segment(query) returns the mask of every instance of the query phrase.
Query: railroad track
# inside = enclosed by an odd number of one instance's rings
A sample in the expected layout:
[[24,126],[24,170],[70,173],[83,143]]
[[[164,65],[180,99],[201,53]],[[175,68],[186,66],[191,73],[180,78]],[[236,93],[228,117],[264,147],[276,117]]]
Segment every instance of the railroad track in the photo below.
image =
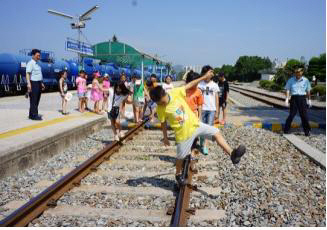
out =
[[[289,110],[289,107],[285,105],[285,97],[279,96],[271,95],[267,93],[257,92],[253,90],[247,89],[234,85],[231,84],[230,87],[231,90],[235,91],[244,95],[272,106],[283,110]],[[316,122],[325,122],[325,118],[326,110],[322,109],[319,107],[313,105],[308,111],[309,115],[309,118]]]
[[[103,149],[88,159],[78,159],[83,163],[74,169],[63,167],[60,171],[66,175],[56,182],[44,181],[38,186],[45,186],[43,192],[28,201],[16,201],[17,209],[4,219],[0,221],[0,226],[83,226],[85,222],[81,223],[80,219],[83,218],[93,226],[188,226],[188,219],[194,224],[203,221],[216,221],[224,216],[224,210],[217,210],[217,208],[195,205],[201,201],[205,204],[207,199],[214,199],[219,193],[219,188],[213,188],[202,182],[207,178],[214,176],[212,172],[203,170],[193,178],[194,182],[199,182],[200,188],[192,185],[192,175],[196,172],[194,168],[194,159],[189,158],[185,163],[184,173],[189,179],[189,184],[176,189],[175,176],[175,160],[176,152],[173,139],[171,147],[163,147],[160,141],[162,137],[161,131],[149,130],[144,130],[144,122],[128,132],[121,142],[114,142]],[[202,170],[215,161],[200,162],[198,165]],[[193,190],[192,199],[189,195]],[[195,207],[200,209],[195,211]]]

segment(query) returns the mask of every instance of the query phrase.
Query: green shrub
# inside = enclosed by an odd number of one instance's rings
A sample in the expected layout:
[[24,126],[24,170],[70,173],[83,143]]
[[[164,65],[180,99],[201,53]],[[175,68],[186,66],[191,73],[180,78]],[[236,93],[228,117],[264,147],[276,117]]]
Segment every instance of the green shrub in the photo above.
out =
[[279,91],[283,89],[284,88],[280,85],[272,81],[266,80],[260,80],[259,84],[261,88],[262,88],[273,91]]
[[316,95],[318,92],[320,96],[324,96],[326,93],[326,86],[322,85],[318,85],[316,86],[311,89],[311,93],[312,95]]
[[267,88],[272,82],[273,81],[265,80],[260,80],[259,83],[260,87],[265,88]]
[[274,83],[270,85],[269,88],[271,91],[280,91],[284,88],[283,87],[275,83]]

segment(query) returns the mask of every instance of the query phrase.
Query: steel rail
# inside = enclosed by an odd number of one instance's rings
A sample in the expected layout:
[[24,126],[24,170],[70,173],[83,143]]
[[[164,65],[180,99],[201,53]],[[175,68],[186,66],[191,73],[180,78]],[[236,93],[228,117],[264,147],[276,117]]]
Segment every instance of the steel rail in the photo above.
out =
[[[249,90],[232,86],[230,86],[230,89],[239,93],[246,96],[250,97],[254,99],[270,105],[276,108],[281,109],[285,109],[289,110],[289,106],[286,106],[284,102],[277,96],[272,96]],[[319,111],[324,111],[324,109],[319,109],[319,107],[314,107],[313,105],[308,112],[309,117],[313,118],[315,122],[323,122],[324,124],[324,118],[319,115],[315,114],[321,112]]]
[[[245,89],[245,88],[234,85],[230,85],[231,89],[232,89],[241,93],[239,90],[241,90],[245,91],[244,95],[246,95],[246,92],[253,93],[254,95],[261,95],[258,97],[260,101],[260,96],[262,97],[263,96],[268,98],[272,98],[282,102],[281,104],[278,104],[278,107],[287,108],[289,108],[284,105],[285,96],[272,95],[268,93],[262,92],[258,92],[254,90],[249,89]],[[311,109],[316,110],[324,110],[324,108],[318,106],[312,105]],[[262,99],[263,102],[267,101],[263,99]],[[277,105],[272,103],[271,105]],[[267,102],[269,102],[268,100]]]
[[[285,109],[287,108],[282,100],[274,97],[275,96],[270,96],[272,97],[263,94],[257,93],[259,92],[254,92],[236,87],[232,86],[230,86],[230,89],[240,93],[246,96],[253,98],[257,100],[273,106],[281,109]],[[273,99],[274,101],[270,100]]]
[[80,181],[91,172],[96,171],[98,166],[104,161],[109,160],[110,156],[116,152],[123,144],[121,143],[125,140],[130,140],[141,131],[143,130],[143,127],[148,120],[148,118],[134,128],[128,131],[123,138],[119,141],[115,141],[98,152],[91,157],[76,168],[40,193],[15,211],[4,219],[0,221],[0,227],[13,226],[25,226],[29,223],[34,219],[42,214],[47,208],[56,206],[56,202],[61,196],[72,188],[80,185]]
[[179,192],[178,190],[178,195],[176,196],[174,212],[173,213],[170,226],[173,227],[184,227],[187,225],[187,221],[190,215],[191,214],[195,215],[195,210],[193,210],[189,209],[190,195],[191,192],[197,188],[191,185],[193,173],[196,173],[196,170],[194,168],[194,161],[190,153],[185,159],[183,163],[182,176],[182,180],[185,181],[187,180],[187,183],[183,185],[180,185]]

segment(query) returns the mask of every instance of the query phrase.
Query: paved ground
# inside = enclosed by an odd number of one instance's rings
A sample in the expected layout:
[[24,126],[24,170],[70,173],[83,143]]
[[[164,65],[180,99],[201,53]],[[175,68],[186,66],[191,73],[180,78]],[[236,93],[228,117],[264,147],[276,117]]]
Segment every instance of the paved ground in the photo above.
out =
[[[253,90],[259,92],[268,93],[272,95],[285,97],[285,94],[281,92],[272,92],[259,87],[257,84],[257,87],[254,83],[254,85],[251,83],[242,83],[242,85],[247,87],[248,89]],[[319,106],[323,106],[326,107],[326,102],[322,101],[314,100],[312,100],[313,105]]]
[[[278,109],[267,107],[262,106],[256,107],[246,107],[238,101],[238,98],[232,97],[230,97],[233,102],[235,102],[235,104],[229,107],[228,116],[228,122],[237,125],[241,125],[247,122],[258,122],[281,123],[285,123],[286,120],[289,114],[288,111],[283,111]],[[299,116],[298,115],[294,117],[293,123],[296,123],[301,124],[301,120]]]

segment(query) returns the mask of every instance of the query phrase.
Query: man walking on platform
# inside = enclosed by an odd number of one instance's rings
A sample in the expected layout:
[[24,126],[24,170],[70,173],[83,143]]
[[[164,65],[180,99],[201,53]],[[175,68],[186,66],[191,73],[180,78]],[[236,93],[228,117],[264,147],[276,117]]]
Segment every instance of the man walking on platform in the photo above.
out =
[[[288,107],[290,93],[291,93],[290,106],[290,113],[286,121],[284,132],[285,134],[289,133],[289,130],[291,126],[292,121],[298,110],[301,118],[303,129],[306,137],[310,135],[310,127],[308,119],[307,110],[307,106],[311,107],[312,106],[310,98],[310,92],[311,86],[309,80],[303,76],[303,68],[297,68],[295,71],[295,76],[291,77],[287,82],[285,87],[286,91],[286,96],[285,103]],[[307,96],[307,101],[306,99]]]
[[27,64],[26,69],[26,73],[27,87],[30,99],[29,119],[34,120],[42,120],[41,116],[39,116],[38,112],[38,108],[41,95],[41,91],[45,89],[45,87],[43,83],[43,78],[41,68],[40,64],[39,66],[40,55],[41,57],[40,50],[36,49],[33,49],[31,53],[32,53],[32,58]]

